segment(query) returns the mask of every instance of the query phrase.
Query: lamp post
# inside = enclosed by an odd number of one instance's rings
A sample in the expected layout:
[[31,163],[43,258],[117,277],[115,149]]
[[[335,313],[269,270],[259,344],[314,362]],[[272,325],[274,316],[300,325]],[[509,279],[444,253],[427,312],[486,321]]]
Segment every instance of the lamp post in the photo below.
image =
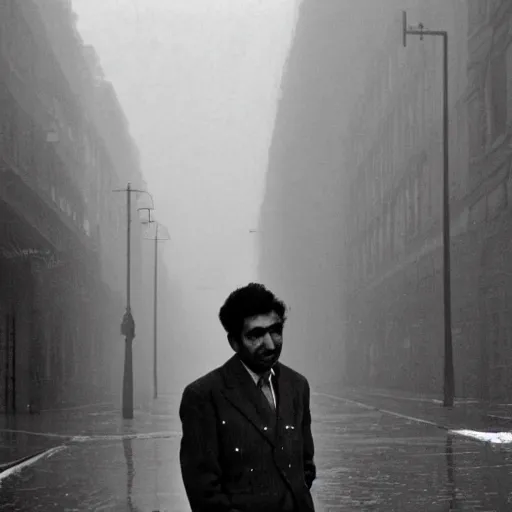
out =
[[443,278],[444,300],[444,397],[443,406],[452,407],[454,402],[455,384],[454,374],[451,313],[451,301],[450,226],[449,181],[449,154],[448,131],[448,35],[447,31],[426,30],[422,23],[415,27],[408,26],[406,10],[402,12],[403,46],[406,46],[407,35],[418,35],[422,41],[424,36],[441,36],[443,43],[443,191],[443,214],[442,219],[443,241]]
[[[146,238],[154,241],[154,296],[153,300],[154,304],[153,321],[154,325],[153,328],[154,332],[153,347],[153,397],[155,400],[158,396],[158,366],[157,362],[158,358],[158,296],[158,242],[169,240],[170,238],[164,226],[163,226],[155,220],[151,218],[151,209],[147,208],[143,208],[148,210],[149,217],[147,223],[155,223],[155,236]],[[164,231],[163,236],[159,236],[159,228]]]
[[121,327],[121,334],[125,336],[125,351],[122,394],[122,414],[124,419],[133,419],[133,352],[132,347],[135,336],[135,323],[131,309],[131,193],[144,193],[150,195],[147,191],[135,189],[132,188],[129,182],[126,189],[117,189],[113,192],[125,192],[127,199],[127,250],[126,299],[126,310],[123,316]]
[[153,373],[154,395],[154,399],[156,399],[158,395],[157,361],[157,347],[158,349],[157,340],[158,326],[157,322],[158,302],[158,242],[161,241],[169,240],[170,236],[166,236],[165,231],[163,237],[159,237],[159,227],[163,227],[156,221],[156,226],[154,240],[154,330]]

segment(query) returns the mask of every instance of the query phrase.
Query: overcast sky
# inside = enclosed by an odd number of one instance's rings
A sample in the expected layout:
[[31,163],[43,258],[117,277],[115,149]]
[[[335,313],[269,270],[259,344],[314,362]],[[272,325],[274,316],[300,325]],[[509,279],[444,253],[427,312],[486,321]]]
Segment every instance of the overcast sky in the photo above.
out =
[[[113,82],[130,123],[130,128],[140,150],[144,175],[155,198],[156,217],[168,227],[173,241],[166,248],[166,258],[170,273],[181,276],[188,297],[200,302],[196,305],[214,322],[220,300],[234,287],[255,278],[255,238],[248,230],[256,227],[283,63],[288,49],[296,15],[296,0],[72,0],[79,18],[78,27],[85,41],[95,45],[107,78]],[[215,288],[209,292],[198,292],[197,287]]]

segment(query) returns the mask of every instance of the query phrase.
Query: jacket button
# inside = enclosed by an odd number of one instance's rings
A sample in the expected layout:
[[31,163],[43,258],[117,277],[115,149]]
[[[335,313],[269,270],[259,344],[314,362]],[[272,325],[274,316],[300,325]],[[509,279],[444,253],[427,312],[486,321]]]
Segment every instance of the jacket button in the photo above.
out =
[[240,451],[238,447],[236,447],[235,450],[237,452],[239,452]]
[[266,427],[263,427],[263,430],[266,431],[268,430],[268,427],[264,426]]

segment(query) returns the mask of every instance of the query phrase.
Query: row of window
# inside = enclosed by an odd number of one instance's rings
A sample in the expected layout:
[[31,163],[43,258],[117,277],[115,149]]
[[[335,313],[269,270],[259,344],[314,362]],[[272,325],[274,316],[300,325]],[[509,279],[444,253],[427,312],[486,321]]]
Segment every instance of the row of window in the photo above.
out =
[[[29,16],[38,16],[37,10],[26,9],[21,3],[11,0],[0,7],[0,48],[9,61],[7,73],[19,81],[17,97],[21,94],[22,109],[11,99],[0,102],[0,153],[35,180],[36,184],[43,190],[59,209],[72,219],[76,226],[100,244],[106,279],[112,287],[122,282],[119,266],[114,262],[123,250],[126,200],[124,194],[114,194],[112,190],[118,188],[109,148],[110,140],[104,140],[106,133],[98,133],[95,124],[89,122],[81,104],[74,95],[61,68],[61,64],[65,65],[70,78],[74,73],[85,89],[95,86],[92,79],[89,84],[84,84],[79,59],[68,59],[67,63],[59,63],[49,41],[37,41],[46,35],[32,33],[32,25],[27,22]],[[117,117],[119,106],[113,90],[104,100],[104,108]],[[53,116],[54,126],[41,126],[41,115],[27,116],[24,111],[34,113],[34,106],[46,117]],[[45,130],[54,130],[56,137],[48,138]],[[116,152],[121,153],[117,138],[114,142]],[[84,51],[77,40],[76,52]],[[126,150],[121,157],[129,159]],[[127,166],[120,165],[121,169],[125,170]],[[66,29],[56,26],[55,30]],[[118,130],[112,130],[119,137]]]
[[[432,126],[433,119],[425,113],[429,109],[413,108],[413,102],[418,101],[416,95],[411,95],[407,104],[397,104],[384,123],[381,135],[360,166],[352,183],[350,196],[353,201],[350,207],[353,218],[351,231],[358,232],[364,230],[373,217],[380,212],[385,204],[390,201],[394,186],[402,178],[400,170],[405,168],[408,161],[424,147],[425,141],[429,139],[426,133],[426,126]],[[418,95],[422,88],[418,87]]]
[[497,139],[506,132],[508,123],[512,118],[512,98],[510,94],[512,90],[512,45],[510,42],[504,51],[496,53],[490,60],[481,77],[483,83],[470,100],[468,107],[469,111],[469,120],[471,156],[477,157],[491,147]]
[[[121,222],[118,201],[113,200],[111,191],[114,187],[109,159],[104,145],[95,144],[94,137],[85,130],[86,122],[82,108],[76,103],[53,55],[49,44],[37,44],[31,29],[25,18],[27,14],[22,7],[14,2],[9,2],[0,25],[0,43],[15,75],[23,82],[26,93],[33,97],[27,99],[29,107],[34,99],[38,103],[37,107],[54,115],[57,140],[49,144],[45,133],[30,116],[11,102],[5,101],[0,108],[0,151],[22,169],[33,174],[37,181],[62,211],[68,214],[83,231],[91,235],[91,224],[87,210],[91,211],[94,217],[93,224],[102,224],[107,231],[106,241],[119,233]],[[68,173],[72,170],[76,171],[72,177]]]
[[395,190],[392,198],[384,207],[381,214],[373,219],[368,228],[356,238],[352,238],[352,275],[359,280],[364,280],[378,274],[385,265],[399,258],[407,251],[407,247],[423,233],[431,227],[434,219],[440,217],[442,205],[441,186],[440,180],[435,180],[432,175],[432,171],[427,160],[423,158],[414,165]]
[[0,150],[3,157],[13,164],[47,193],[62,211],[72,218],[75,224],[86,231],[86,215],[81,197],[72,185],[61,160],[57,154],[54,147],[46,142],[46,134],[20,106],[13,101],[3,101],[0,107]]
[[[376,114],[373,118],[361,112],[359,116],[359,136],[354,137],[349,160],[353,162],[354,175],[351,181],[347,219],[349,236],[353,244],[353,263],[360,280],[379,272],[383,265],[397,258],[418,235],[431,227],[436,218],[440,218],[442,205],[442,155],[441,151],[442,111],[443,106],[441,83],[442,67],[437,59],[432,59],[437,48],[431,41],[431,48],[424,52],[416,49],[418,62],[410,64],[409,76],[400,81],[390,79],[400,59],[395,55],[389,58],[389,67],[381,69],[382,79],[380,89],[395,88],[384,95],[377,87],[373,96],[365,99],[365,110]],[[457,121],[450,126],[450,143],[454,147],[451,156],[455,168],[465,171],[467,158],[462,147],[466,148],[464,123],[467,117],[461,116],[457,96],[450,100],[452,119]],[[462,76],[453,78],[453,90],[460,94],[466,83]],[[381,123],[371,138],[363,135],[372,124]],[[458,33],[451,43],[460,45],[468,36]],[[456,181],[466,181],[457,176]]]
[[468,17],[470,30],[473,30],[485,23],[496,14],[503,5],[510,0],[467,0],[468,4]]

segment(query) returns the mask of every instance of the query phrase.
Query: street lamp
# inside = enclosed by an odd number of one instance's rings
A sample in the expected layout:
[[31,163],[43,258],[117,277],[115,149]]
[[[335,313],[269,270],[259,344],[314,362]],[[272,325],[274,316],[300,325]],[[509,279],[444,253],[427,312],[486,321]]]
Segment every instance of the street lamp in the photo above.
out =
[[147,237],[146,239],[154,240],[154,319],[153,317],[154,325],[153,366],[153,397],[155,400],[158,396],[158,384],[157,361],[158,347],[157,342],[158,324],[157,320],[158,316],[158,242],[161,241],[171,240],[166,228],[155,220],[151,218],[151,208],[143,208],[149,211],[148,212],[149,216],[146,224],[155,223],[155,233],[154,237]]
[[129,182],[126,189],[117,189],[113,192],[125,192],[127,199],[127,268],[126,283],[127,287],[126,310],[123,316],[121,327],[121,334],[125,336],[125,353],[123,379],[122,404],[122,414],[124,419],[133,419],[133,356],[132,347],[135,336],[135,323],[131,309],[131,193],[147,194],[153,203],[152,195],[145,191],[132,188]]
[[455,392],[452,336],[451,315],[450,238],[450,215],[449,192],[449,154],[448,131],[448,31],[440,31],[426,30],[421,22],[417,27],[407,26],[407,11],[402,11],[403,46],[406,46],[407,35],[419,35],[421,40],[426,36],[441,36],[443,43],[443,192],[443,270],[444,306],[444,397],[443,406],[452,408],[454,401],[454,392]]

